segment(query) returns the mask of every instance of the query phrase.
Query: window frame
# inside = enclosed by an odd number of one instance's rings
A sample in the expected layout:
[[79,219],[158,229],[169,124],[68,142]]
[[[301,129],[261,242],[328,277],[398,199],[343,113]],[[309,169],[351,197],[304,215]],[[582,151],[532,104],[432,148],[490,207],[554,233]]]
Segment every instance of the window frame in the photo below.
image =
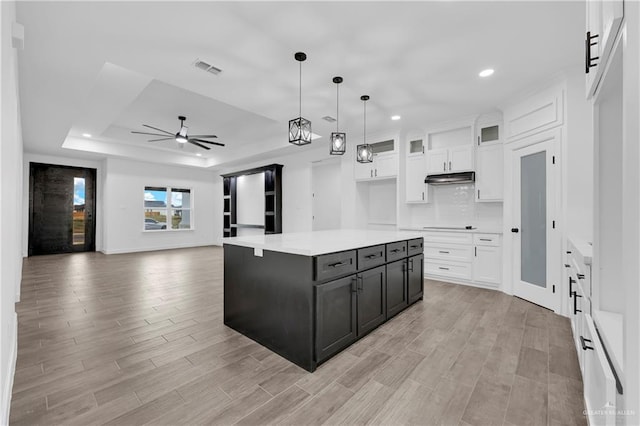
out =
[[[194,191],[193,187],[160,185],[144,185],[142,201],[143,208],[142,215],[142,233],[178,232],[191,231],[195,231],[194,212]],[[146,229],[146,219],[148,218],[146,214],[150,210],[159,210],[167,212],[165,216],[168,219],[166,229]],[[165,206],[161,207],[148,207],[146,204],[145,194],[151,190],[164,190],[166,194]],[[173,229],[170,221],[173,216],[175,211],[183,211],[185,210],[189,212],[190,224],[190,228],[181,228]],[[180,192],[189,192],[189,202],[188,206],[183,205],[180,207],[173,207],[171,200],[173,191]]]

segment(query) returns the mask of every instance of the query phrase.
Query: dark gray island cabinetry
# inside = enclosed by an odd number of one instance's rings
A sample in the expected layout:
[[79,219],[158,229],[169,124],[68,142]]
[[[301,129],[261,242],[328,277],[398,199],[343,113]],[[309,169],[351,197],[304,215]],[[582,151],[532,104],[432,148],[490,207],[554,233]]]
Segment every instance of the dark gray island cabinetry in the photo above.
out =
[[399,232],[340,230],[224,238],[224,323],[308,371],[314,371],[319,364],[365,335],[410,305],[423,298],[423,239],[414,233]]

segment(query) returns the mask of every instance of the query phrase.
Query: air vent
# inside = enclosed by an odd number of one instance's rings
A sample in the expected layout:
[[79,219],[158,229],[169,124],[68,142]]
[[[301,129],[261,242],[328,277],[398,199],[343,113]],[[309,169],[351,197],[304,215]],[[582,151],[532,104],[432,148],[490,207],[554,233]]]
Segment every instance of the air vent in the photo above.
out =
[[197,68],[215,75],[219,74],[222,70],[206,62],[199,59],[198,59],[194,62],[194,66]]
[[324,116],[326,117],[322,117],[322,119],[328,122],[334,122],[338,121],[334,118],[330,116]]

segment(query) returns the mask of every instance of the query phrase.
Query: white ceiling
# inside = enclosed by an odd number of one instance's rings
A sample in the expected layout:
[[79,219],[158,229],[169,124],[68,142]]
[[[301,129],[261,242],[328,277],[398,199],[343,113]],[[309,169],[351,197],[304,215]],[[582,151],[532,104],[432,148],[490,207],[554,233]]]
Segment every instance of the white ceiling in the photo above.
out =
[[[201,167],[216,167],[246,158],[304,149],[287,144],[288,120],[298,116],[298,64],[292,56],[299,50],[308,53],[302,69],[302,115],[312,121],[313,132],[321,136],[311,145],[327,145],[328,134],[336,128],[321,117],[336,115],[336,91],[331,77],[339,75],[345,78],[340,87],[340,128],[347,132],[349,144],[361,140],[363,122],[362,93],[372,96],[367,105],[367,134],[402,129],[424,129],[430,124],[493,110],[514,95],[566,69],[576,69],[583,59],[584,2],[397,2],[30,2],[18,2],[17,19],[25,28],[25,49],[19,53],[20,93],[24,143],[26,151],[58,155],[101,157],[111,155]],[[226,146],[206,151],[189,145],[181,150],[175,142],[148,143],[145,136],[131,134],[131,130],[144,131],[143,123],[175,132],[179,129],[178,115],[186,115],[190,134],[215,133]],[[224,70],[216,77],[192,66],[198,57]],[[477,73],[488,66],[497,70],[491,78],[481,79]],[[391,122],[392,114],[401,114],[403,120]]]

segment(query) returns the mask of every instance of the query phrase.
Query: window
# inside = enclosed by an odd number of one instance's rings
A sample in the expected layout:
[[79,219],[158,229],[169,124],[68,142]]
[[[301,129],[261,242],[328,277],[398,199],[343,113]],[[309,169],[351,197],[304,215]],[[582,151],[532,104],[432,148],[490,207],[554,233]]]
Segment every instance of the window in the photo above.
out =
[[166,187],[155,187],[147,186],[144,190],[144,230],[149,231],[172,230],[181,230],[192,229],[192,193],[190,189]]

